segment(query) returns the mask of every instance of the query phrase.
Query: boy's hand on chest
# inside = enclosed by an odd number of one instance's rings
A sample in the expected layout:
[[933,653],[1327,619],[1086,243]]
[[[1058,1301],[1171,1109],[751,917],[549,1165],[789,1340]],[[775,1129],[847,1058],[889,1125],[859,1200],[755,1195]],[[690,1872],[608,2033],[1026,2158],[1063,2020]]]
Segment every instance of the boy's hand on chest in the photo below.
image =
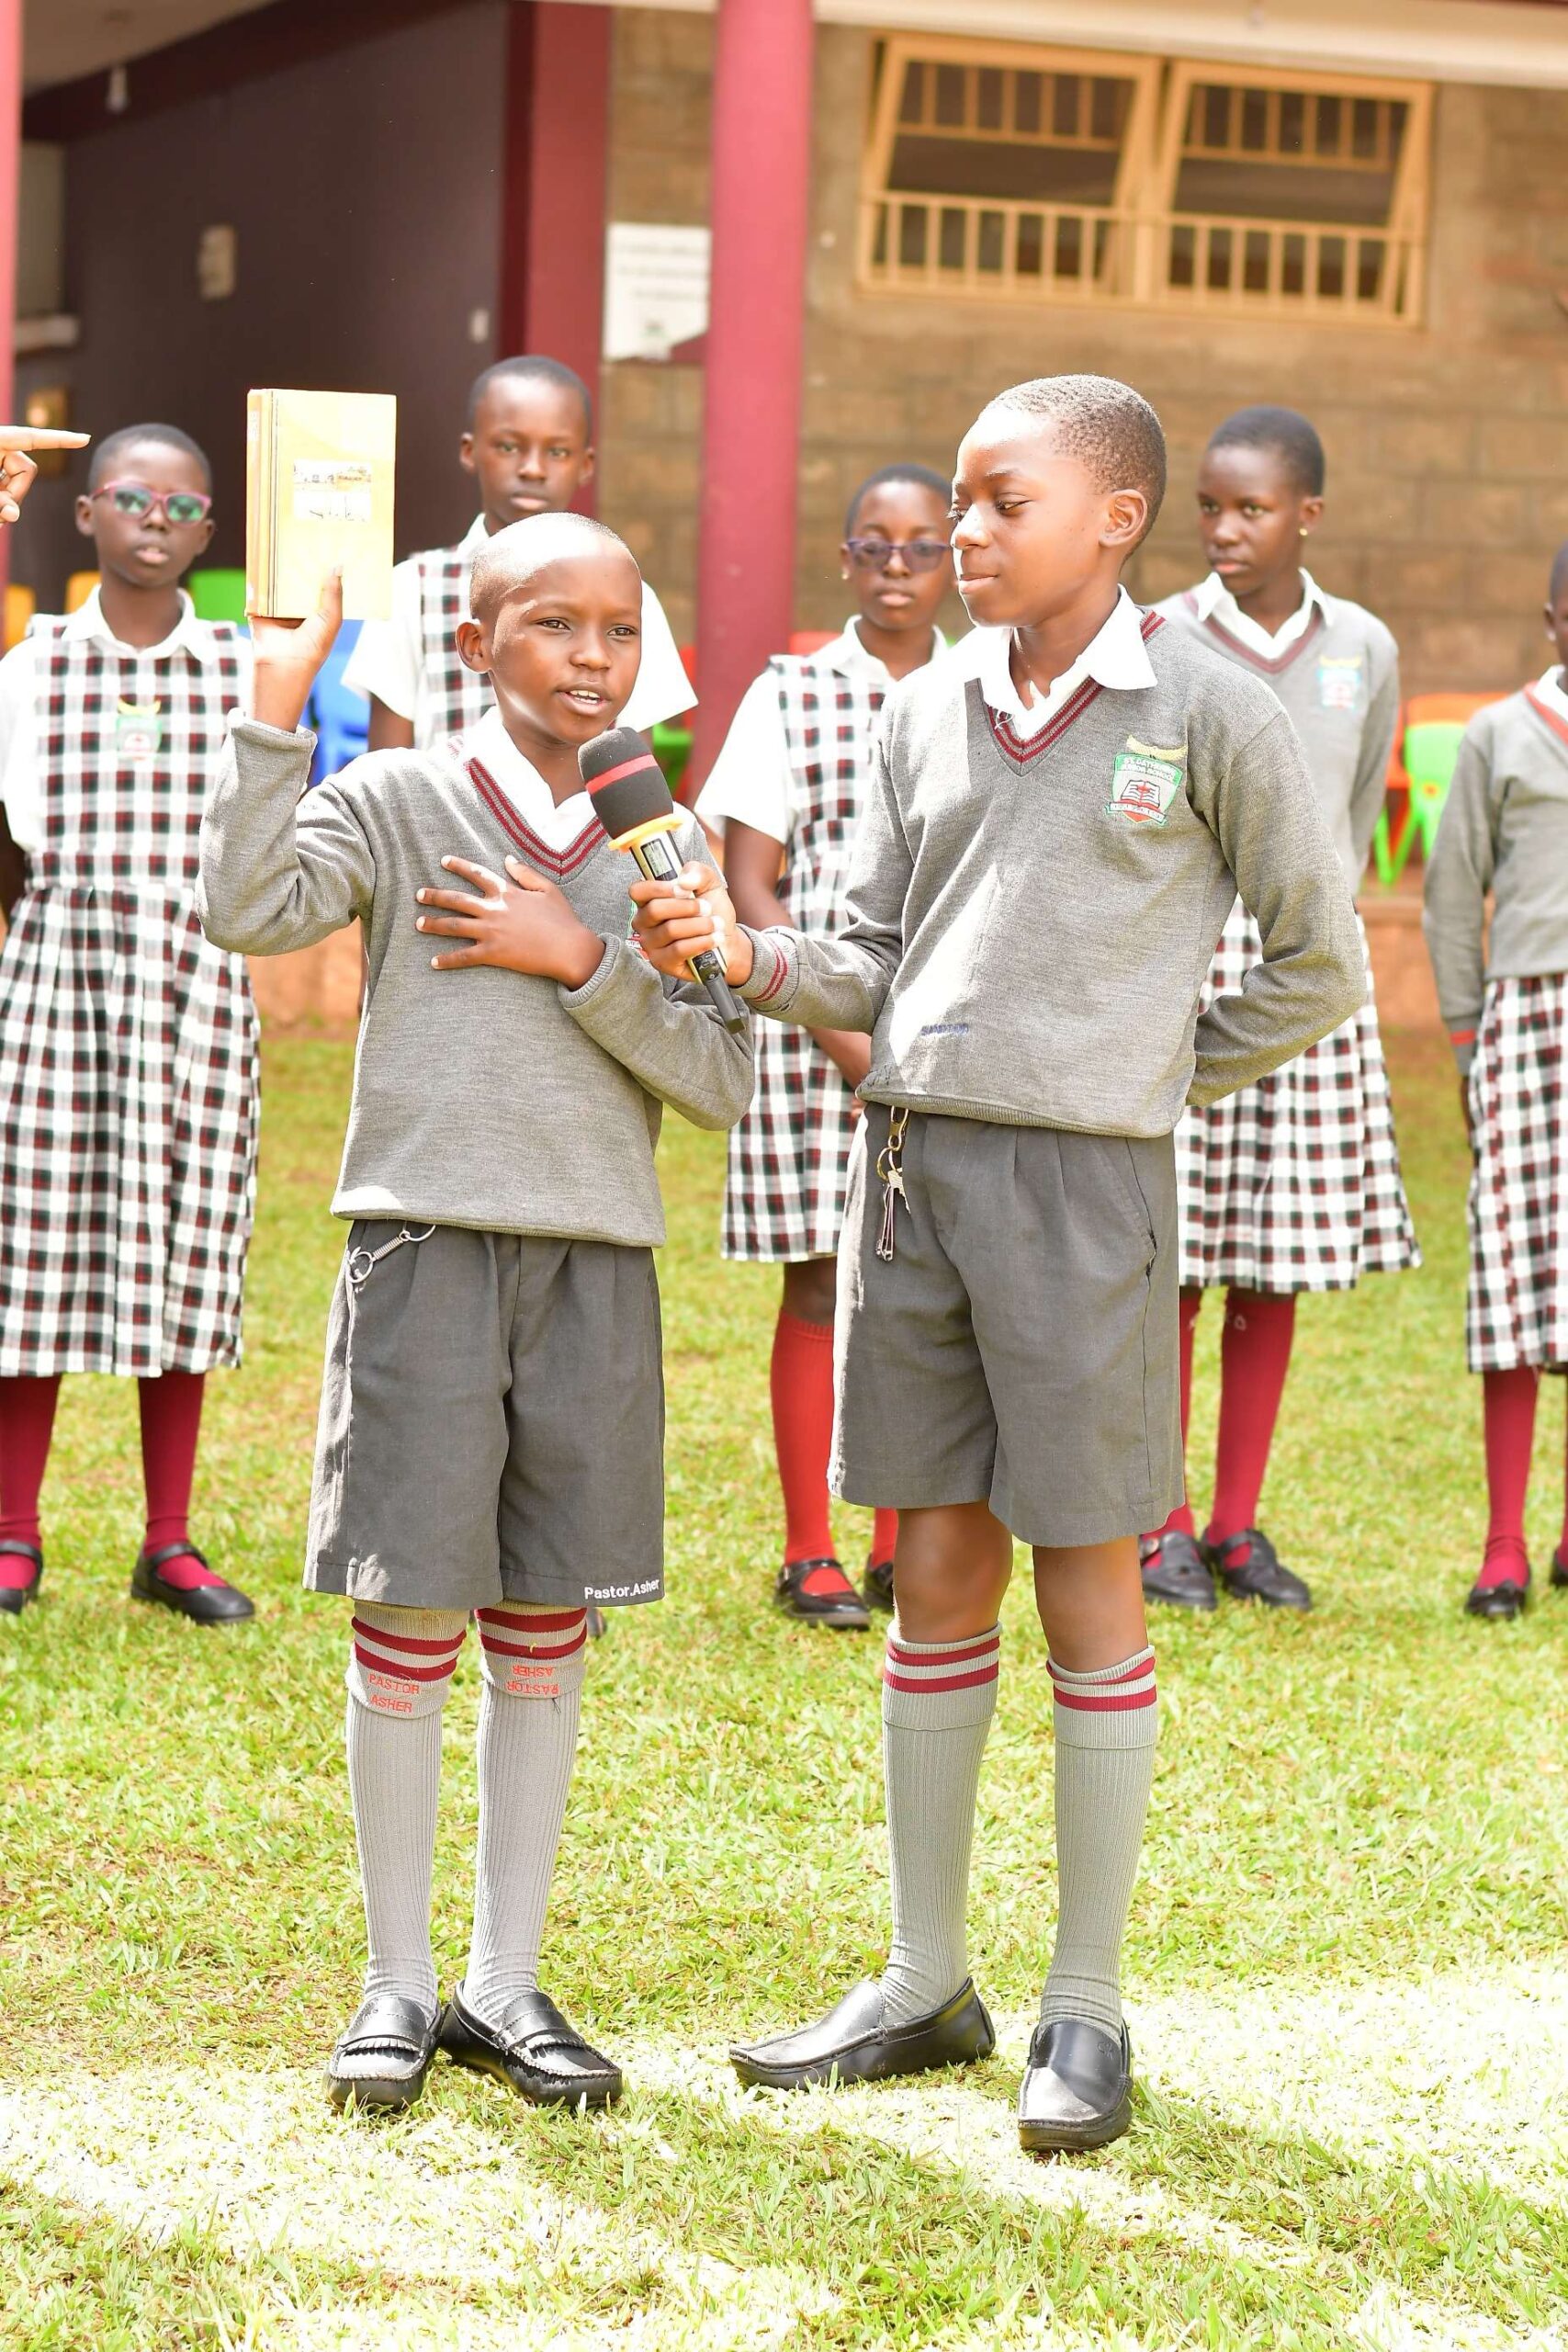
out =
[[422,888],[415,894],[422,911],[416,920],[420,932],[449,938],[459,944],[430,959],[437,971],[488,966],[553,979],[573,990],[585,985],[604,959],[604,941],[581,921],[560,888],[515,858],[507,858],[505,877],[473,861],[453,856],[442,859],[443,869],[471,888]]

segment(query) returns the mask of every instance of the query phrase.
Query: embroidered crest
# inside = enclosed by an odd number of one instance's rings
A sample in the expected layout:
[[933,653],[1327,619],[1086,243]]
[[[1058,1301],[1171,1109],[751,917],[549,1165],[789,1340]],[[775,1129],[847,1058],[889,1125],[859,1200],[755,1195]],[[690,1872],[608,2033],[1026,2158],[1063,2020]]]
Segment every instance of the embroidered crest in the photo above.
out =
[[1116,754],[1113,764],[1111,798],[1106,805],[1106,813],[1135,826],[1165,824],[1170,808],[1184,783],[1186,746],[1168,748],[1150,746],[1129,735],[1125,748]]
[[116,748],[120,760],[126,763],[141,763],[152,759],[163,747],[164,737],[160,703],[156,698],[147,704],[121,698],[118,704],[116,729]]
[[1364,656],[1359,651],[1354,654],[1321,657],[1318,663],[1319,707],[1327,710],[1353,713],[1363,707]]

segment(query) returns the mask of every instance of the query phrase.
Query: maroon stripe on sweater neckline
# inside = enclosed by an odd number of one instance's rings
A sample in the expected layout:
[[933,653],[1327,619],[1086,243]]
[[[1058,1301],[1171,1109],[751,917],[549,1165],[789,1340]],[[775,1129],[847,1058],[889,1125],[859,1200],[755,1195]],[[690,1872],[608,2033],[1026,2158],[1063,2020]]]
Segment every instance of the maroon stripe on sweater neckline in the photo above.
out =
[[1265,674],[1278,675],[1293,664],[1322,632],[1325,627],[1321,605],[1314,604],[1307,628],[1282,654],[1272,657],[1262,656],[1246,645],[1212,615],[1205,617],[1202,626],[1223,641],[1227,650],[1239,660]]
[[[982,694],[982,700],[993,737],[1001,752],[1017,766],[1027,767],[1050,748],[1106,689],[1099,681],[1087,678],[1038,734],[1027,740],[1020,737],[1009,718],[993,710]],[[1163,616],[1148,610],[1140,622],[1140,635],[1145,645],[1165,624]]]
[[468,773],[488,808],[516,847],[520,848],[528,861],[551,878],[561,881],[575,874],[607,837],[598,818],[592,816],[581,832],[560,851],[553,848],[527,824],[508,797],[476,756],[467,760]]
[[1564,744],[1568,746],[1568,722],[1538,698],[1532,687],[1527,686],[1524,690],[1527,702],[1545,726]]

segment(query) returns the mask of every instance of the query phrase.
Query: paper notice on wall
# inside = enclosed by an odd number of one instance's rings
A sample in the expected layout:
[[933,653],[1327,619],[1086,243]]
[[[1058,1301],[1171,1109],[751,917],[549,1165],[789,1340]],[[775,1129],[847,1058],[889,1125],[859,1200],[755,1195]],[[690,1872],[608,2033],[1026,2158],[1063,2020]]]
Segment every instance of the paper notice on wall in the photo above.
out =
[[711,238],[706,227],[615,222],[607,230],[603,355],[605,359],[666,360],[678,346],[702,334],[708,324]]

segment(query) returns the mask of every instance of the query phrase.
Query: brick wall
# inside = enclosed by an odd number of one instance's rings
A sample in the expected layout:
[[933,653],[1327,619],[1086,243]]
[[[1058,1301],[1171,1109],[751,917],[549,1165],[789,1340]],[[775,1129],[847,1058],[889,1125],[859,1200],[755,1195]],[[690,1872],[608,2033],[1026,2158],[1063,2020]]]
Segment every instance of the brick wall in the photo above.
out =
[[[898,455],[949,468],[959,435],[992,390],[1033,373],[1088,368],[1127,377],[1152,399],[1165,420],[1173,457],[1170,499],[1133,581],[1143,596],[1162,595],[1195,575],[1191,482],[1198,451],[1219,417],[1245,401],[1277,400],[1307,410],[1325,436],[1331,464],[1327,516],[1311,554],[1317,577],[1380,611],[1399,635],[1411,689],[1507,687],[1543,666],[1538,616],[1551,552],[1568,536],[1568,322],[1554,296],[1568,286],[1568,224],[1554,169],[1568,136],[1568,94],[1446,86],[1438,99],[1429,320],[1416,332],[1296,327],[864,295],[853,284],[855,203],[874,37],[854,28],[823,27],[818,33],[813,242],[810,271],[796,625],[836,626],[844,609],[834,556],[846,494],[867,471]],[[610,218],[671,223],[705,218],[711,18],[650,10],[616,10]],[[683,639],[692,635],[700,371],[626,363],[605,369],[602,511],[633,540]]]

